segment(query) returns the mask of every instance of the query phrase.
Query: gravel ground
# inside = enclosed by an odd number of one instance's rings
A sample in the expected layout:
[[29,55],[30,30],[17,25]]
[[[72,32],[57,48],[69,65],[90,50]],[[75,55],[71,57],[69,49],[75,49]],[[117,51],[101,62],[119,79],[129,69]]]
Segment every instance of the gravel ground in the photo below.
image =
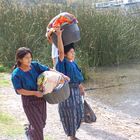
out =
[[[97,116],[97,121],[96,123],[88,124],[83,123],[77,133],[77,137],[81,140],[140,140],[140,134],[139,136],[140,130],[140,120],[137,118],[131,117],[121,112],[117,112],[109,109],[108,106],[104,105],[99,102],[94,101],[96,100],[91,99],[89,95],[87,93],[86,99],[89,104],[90,104]],[[0,88],[0,111],[5,112],[9,112],[7,113],[11,114],[23,124],[23,125],[27,123],[26,117],[24,113],[22,108],[20,96],[16,95],[11,85],[10,87],[8,87]],[[46,127],[44,131],[45,136],[50,136],[51,140],[63,140],[67,139],[63,131],[63,129],[59,118],[57,109],[57,105],[52,105],[48,104],[47,107],[47,111],[48,113]],[[25,140],[25,137],[23,133],[23,136],[16,136],[16,138],[9,138],[5,136],[0,136],[0,140]]]

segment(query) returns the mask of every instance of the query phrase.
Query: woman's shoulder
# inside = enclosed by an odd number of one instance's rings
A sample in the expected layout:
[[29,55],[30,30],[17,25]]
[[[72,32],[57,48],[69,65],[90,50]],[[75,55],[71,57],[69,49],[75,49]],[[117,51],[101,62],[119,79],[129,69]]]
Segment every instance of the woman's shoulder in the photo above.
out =
[[35,66],[39,64],[40,63],[36,61],[32,61],[31,64],[31,65],[35,65]]
[[32,61],[31,63],[31,67],[32,65],[33,67],[38,68],[41,64],[37,61]]
[[36,61],[32,61],[31,66],[32,66],[39,72],[43,72],[51,69],[47,66]]
[[32,60],[31,65],[36,66],[37,66],[44,65],[42,64],[38,61],[33,61]]
[[21,72],[19,68],[18,67],[14,69],[12,73],[12,77],[19,76]]

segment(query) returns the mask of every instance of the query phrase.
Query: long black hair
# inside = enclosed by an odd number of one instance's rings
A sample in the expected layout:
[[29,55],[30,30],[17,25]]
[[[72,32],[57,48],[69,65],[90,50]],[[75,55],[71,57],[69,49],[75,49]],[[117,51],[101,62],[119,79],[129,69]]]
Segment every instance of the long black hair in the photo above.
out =
[[20,67],[21,66],[21,62],[19,60],[23,58],[25,58],[23,57],[29,53],[31,54],[31,58],[32,57],[32,53],[30,49],[25,47],[20,47],[16,52],[16,54],[15,59],[16,63],[13,68],[14,70],[16,67]]

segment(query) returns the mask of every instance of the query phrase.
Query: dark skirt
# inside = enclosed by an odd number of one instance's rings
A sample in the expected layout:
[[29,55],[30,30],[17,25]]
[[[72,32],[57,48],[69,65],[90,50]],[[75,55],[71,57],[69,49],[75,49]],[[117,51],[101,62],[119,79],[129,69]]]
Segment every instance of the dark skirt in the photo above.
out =
[[68,99],[63,102],[59,103],[58,107],[59,109],[60,120],[61,120],[64,130],[67,136],[75,136],[77,130],[80,126],[82,120],[84,116],[84,108],[81,95],[80,96],[80,92],[79,85],[77,84],[70,84],[70,97]]
[[46,121],[46,116],[47,118],[46,111],[46,102],[43,98],[39,98],[34,96],[22,96],[23,107],[26,115],[30,124],[29,130],[28,131],[30,132],[28,132],[30,136],[30,139],[33,140],[44,140],[43,133],[43,128],[45,127]]

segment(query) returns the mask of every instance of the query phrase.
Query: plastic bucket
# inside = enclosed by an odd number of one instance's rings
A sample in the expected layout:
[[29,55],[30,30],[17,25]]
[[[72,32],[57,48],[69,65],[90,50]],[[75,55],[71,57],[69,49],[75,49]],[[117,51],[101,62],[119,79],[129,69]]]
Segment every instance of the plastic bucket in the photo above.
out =
[[[63,44],[65,46],[69,44],[74,43],[80,40],[80,31],[78,25],[75,23],[71,24],[62,26],[62,30],[63,28],[64,30],[62,34],[62,38]],[[57,37],[55,33],[53,33],[52,36],[53,43],[54,43],[57,48]]]
[[65,82],[65,83],[61,85],[61,84],[54,89],[52,93],[49,93],[43,96],[43,97],[48,103],[52,104],[56,104],[61,102],[67,99],[70,95],[70,93],[69,82]]

